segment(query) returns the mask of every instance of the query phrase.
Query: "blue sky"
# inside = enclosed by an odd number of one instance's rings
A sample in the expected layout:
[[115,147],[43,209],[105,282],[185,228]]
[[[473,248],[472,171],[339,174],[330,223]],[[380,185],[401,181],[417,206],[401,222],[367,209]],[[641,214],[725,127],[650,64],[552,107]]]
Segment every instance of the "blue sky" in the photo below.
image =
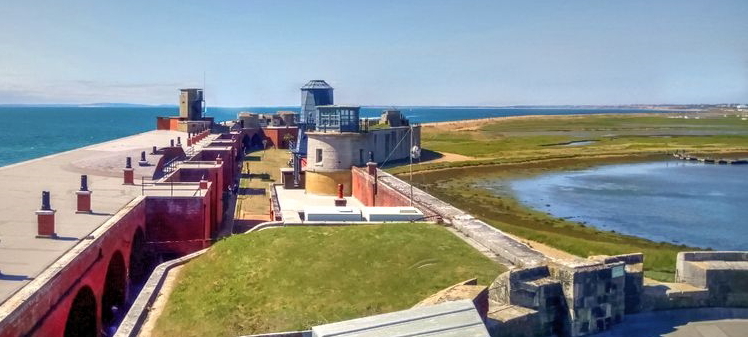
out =
[[119,102],[176,105],[178,87],[201,86],[205,72],[207,104],[217,106],[298,105],[298,88],[310,79],[325,79],[336,88],[336,103],[371,105],[469,105],[695,103],[748,102],[748,0],[668,1],[609,0],[497,1],[382,0],[232,1],[159,1],[3,0],[0,16],[0,103],[72,103]]

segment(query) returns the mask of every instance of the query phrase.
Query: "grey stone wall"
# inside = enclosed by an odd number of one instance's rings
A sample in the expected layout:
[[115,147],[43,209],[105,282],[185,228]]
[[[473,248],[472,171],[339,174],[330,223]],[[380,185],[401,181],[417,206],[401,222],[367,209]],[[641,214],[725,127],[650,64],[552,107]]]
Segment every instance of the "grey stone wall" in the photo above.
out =
[[682,252],[678,254],[676,265],[676,281],[706,289],[708,296],[707,305],[714,306],[748,306],[748,252]]

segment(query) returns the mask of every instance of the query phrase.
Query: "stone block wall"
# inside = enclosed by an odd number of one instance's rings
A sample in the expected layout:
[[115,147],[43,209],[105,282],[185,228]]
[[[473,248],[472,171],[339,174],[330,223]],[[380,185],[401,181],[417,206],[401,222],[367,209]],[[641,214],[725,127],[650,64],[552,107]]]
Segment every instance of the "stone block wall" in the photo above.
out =
[[571,263],[563,263],[555,261],[548,264],[552,277],[559,280],[562,285],[570,320],[570,336],[580,336],[608,330],[613,325],[622,321],[625,307],[624,297],[625,275],[623,262],[617,262],[608,264],[580,261],[575,261]]
[[706,289],[708,293],[708,305],[715,306],[748,306],[748,252],[682,252],[678,254],[676,265],[676,281]]
[[[560,282],[550,278],[550,273],[547,265],[527,268],[510,270],[498,276],[490,287],[489,296],[494,305],[511,305],[531,309],[527,314],[532,316],[532,320],[537,323],[532,330],[531,336],[538,335],[542,336],[555,335],[564,335],[568,333],[568,321],[564,296]],[[516,320],[520,317],[512,317],[511,320]]]
[[643,281],[644,277],[643,267],[644,257],[642,253],[627,254],[614,256],[609,256],[589,257],[592,259],[606,264],[610,264],[618,262],[623,262],[625,267],[624,297],[625,307],[625,314],[639,313],[642,309],[642,297],[644,289]]

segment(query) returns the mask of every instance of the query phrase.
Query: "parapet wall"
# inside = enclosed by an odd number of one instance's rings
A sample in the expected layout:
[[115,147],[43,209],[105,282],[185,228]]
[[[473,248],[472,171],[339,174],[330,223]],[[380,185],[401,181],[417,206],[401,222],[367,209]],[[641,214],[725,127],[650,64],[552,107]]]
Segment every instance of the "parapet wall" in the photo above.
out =
[[368,207],[387,207],[410,206],[410,202],[409,198],[386,184],[379,182],[377,178],[377,170],[369,172],[368,168],[351,167],[351,191],[353,196],[363,204]]
[[[547,258],[541,253],[518,241],[492,226],[453,206],[437,198],[418,188],[412,187],[413,204],[428,216],[437,217],[446,223],[451,225],[459,231],[489,249],[495,254],[517,266],[533,266],[543,264]],[[376,169],[377,188],[376,192],[381,193],[387,188],[392,200],[398,198],[410,201],[411,188],[410,184],[382,170]],[[366,186],[360,186],[359,195],[369,193]]]

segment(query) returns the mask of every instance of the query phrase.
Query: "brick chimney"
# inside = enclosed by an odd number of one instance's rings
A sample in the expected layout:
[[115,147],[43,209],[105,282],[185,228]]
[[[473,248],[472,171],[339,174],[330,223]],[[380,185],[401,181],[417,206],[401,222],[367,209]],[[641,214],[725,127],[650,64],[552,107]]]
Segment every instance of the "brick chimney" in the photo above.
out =
[[42,191],[42,204],[40,209],[36,211],[38,225],[37,228],[38,229],[36,237],[39,238],[55,238],[58,236],[55,232],[55,213],[56,211],[51,208],[50,201],[50,191]]
[[129,185],[133,185],[134,183],[134,170],[132,167],[132,162],[131,157],[127,157],[126,160],[126,166],[123,170],[124,182],[124,184]]
[[76,191],[77,199],[77,208],[76,213],[82,214],[83,213],[92,213],[91,206],[91,196],[92,192],[88,188],[88,184],[87,175],[81,175],[80,181],[81,183],[80,190]]
[[199,188],[202,189],[207,189],[208,187],[208,181],[205,177],[204,174],[203,176],[199,182]]

